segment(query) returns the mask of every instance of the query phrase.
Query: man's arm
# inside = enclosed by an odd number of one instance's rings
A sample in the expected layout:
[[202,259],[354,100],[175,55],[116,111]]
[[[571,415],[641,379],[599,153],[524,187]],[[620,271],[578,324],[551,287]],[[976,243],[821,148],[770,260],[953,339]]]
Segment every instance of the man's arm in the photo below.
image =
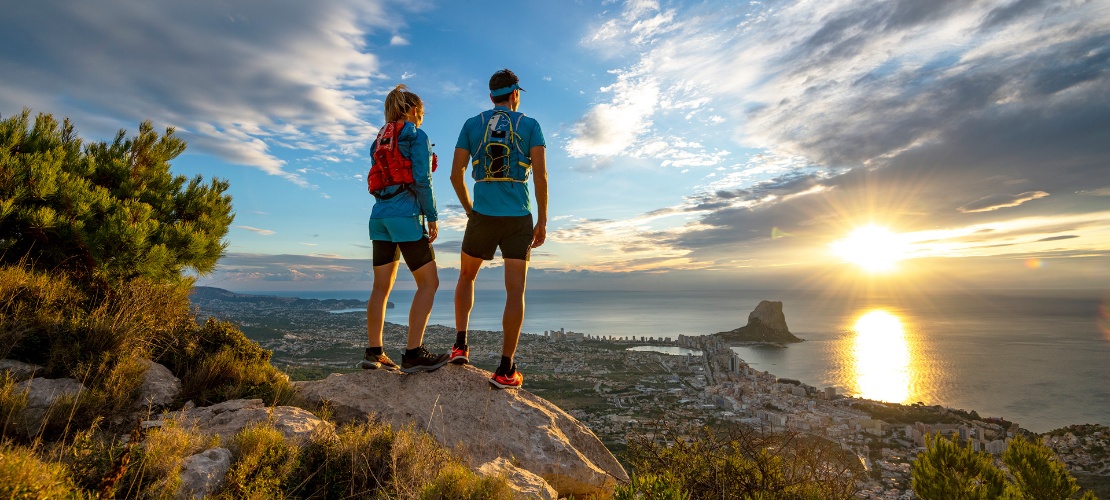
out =
[[456,194],[468,218],[473,208],[468,189],[466,185],[465,172],[470,160],[470,156],[469,151],[461,148],[455,148],[452,163],[452,169],[450,179]]
[[546,240],[546,225],[548,217],[548,178],[546,166],[545,146],[534,146],[530,151],[532,166],[532,174],[535,187],[535,194],[537,205],[537,218],[533,233],[532,248],[540,247]]

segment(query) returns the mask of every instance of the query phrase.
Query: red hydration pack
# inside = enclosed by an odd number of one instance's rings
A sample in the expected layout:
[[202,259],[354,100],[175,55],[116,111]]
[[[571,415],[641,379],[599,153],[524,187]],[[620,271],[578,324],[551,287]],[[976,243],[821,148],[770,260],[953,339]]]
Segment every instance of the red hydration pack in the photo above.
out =
[[373,155],[372,164],[367,177],[368,191],[380,199],[387,199],[405,190],[398,190],[394,194],[384,197],[380,196],[382,190],[390,186],[399,185],[406,187],[414,182],[412,170],[412,162],[401,153],[399,141],[399,137],[406,121],[398,121],[385,124],[379,131],[375,143],[375,150]]

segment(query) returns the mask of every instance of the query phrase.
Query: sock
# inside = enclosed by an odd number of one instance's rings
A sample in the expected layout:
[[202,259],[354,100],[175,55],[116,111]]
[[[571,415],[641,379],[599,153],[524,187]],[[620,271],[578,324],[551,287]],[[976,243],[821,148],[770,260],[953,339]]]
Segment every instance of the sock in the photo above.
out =
[[378,356],[383,354],[383,349],[382,345],[377,347],[370,347],[366,349],[366,356]]
[[419,350],[419,346],[416,348],[410,349],[406,349],[404,356],[407,357],[411,358],[416,356]]
[[467,331],[457,331],[454,347],[460,349],[464,348],[467,344]]
[[513,358],[505,356],[501,356],[500,364],[496,372],[497,374],[506,375],[511,374],[513,367]]

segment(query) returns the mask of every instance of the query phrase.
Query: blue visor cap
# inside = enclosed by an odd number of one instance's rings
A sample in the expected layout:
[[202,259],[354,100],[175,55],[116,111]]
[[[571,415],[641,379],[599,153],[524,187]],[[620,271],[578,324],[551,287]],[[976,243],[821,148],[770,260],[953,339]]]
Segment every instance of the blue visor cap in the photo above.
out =
[[490,92],[491,97],[496,97],[508,94],[515,90],[526,91],[522,88],[515,82],[512,86],[495,89]]

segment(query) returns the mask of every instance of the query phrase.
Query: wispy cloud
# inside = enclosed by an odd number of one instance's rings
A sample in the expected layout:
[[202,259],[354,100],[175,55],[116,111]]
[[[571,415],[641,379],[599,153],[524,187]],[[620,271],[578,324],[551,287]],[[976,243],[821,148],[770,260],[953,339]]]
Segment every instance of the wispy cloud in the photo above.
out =
[[[149,118],[158,126],[173,126],[192,147],[233,163],[251,166],[305,186],[309,183],[298,173],[290,171],[274,149],[288,145],[316,144],[339,150],[359,147],[375,128],[367,119],[374,113],[359,99],[379,66],[377,57],[368,51],[363,39],[375,29],[393,29],[402,22],[396,9],[385,9],[381,1],[343,1],[317,5],[284,0],[262,4],[227,3],[207,0],[185,4],[160,2],[139,4],[118,0],[79,5],[51,0],[7,5],[0,21],[0,44],[33,48],[0,52],[0,71],[4,76],[5,91],[0,94],[0,109],[28,107],[49,113],[64,104],[68,114],[86,128],[83,135],[110,138],[118,128],[134,130],[139,122]],[[118,121],[105,122],[106,115]]]
[[270,235],[275,234],[275,231],[266,229],[254,228],[256,227],[242,225],[234,226],[234,227],[245,230],[257,233],[261,235]]

